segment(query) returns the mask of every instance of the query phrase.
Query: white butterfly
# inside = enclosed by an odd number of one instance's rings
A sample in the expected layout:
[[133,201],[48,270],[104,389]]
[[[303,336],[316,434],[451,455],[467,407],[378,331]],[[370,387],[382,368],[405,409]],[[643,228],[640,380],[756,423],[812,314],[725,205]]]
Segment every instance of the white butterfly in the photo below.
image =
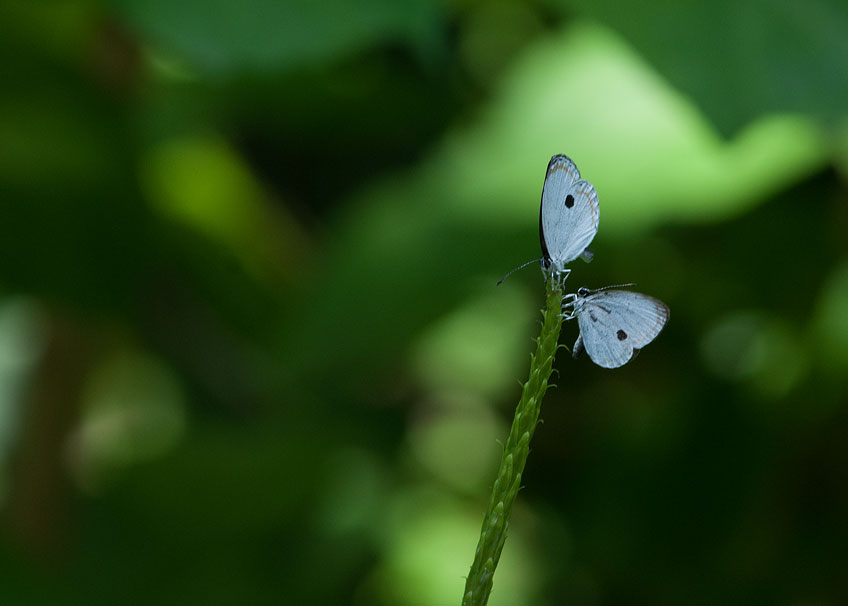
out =
[[642,348],[655,339],[669,319],[670,311],[664,303],[647,295],[623,290],[589,289],[581,286],[577,293],[564,296],[564,308],[572,307],[562,315],[568,319],[578,318],[580,333],[572,351],[575,358],[585,349],[592,361],[603,368],[617,368],[628,362]]
[[593,254],[587,248],[598,231],[599,219],[599,205],[597,192],[591,183],[580,178],[580,173],[575,164],[565,155],[554,155],[548,165],[542,194],[540,210],[540,238],[543,257],[543,266],[555,276],[562,276],[563,281],[571,271],[564,266],[580,256],[589,262]]
[[564,266],[579,257],[589,262],[593,256],[588,247],[598,230],[599,218],[598,196],[592,183],[580,178],[580,173],[575,164],[566,156],[560,154],[552,157],[548,165],[541,199],[539,225],[541,246],[543,257],[539,260],[530,261],[511,271],[497,283],[500,284],[515,271],[537,261],[541,261],[543,270],[557,279],[564,281],[572,271]]

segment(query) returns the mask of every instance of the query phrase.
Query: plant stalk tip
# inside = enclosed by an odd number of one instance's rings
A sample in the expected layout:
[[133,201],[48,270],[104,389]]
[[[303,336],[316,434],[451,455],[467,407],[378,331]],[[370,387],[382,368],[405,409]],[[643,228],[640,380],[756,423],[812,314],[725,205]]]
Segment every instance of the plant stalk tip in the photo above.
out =
[[[512,506],[518,493],[522,489],[521,480],[528,455],[530,441],[539,422],[541,401],[547,389],[555,356],[559,348],[558,341],[563,319],[560,314],[562,294],[562,283],[549,279],[546,283],[546,305],[542,312],[543,318],[540,336],[535,340],[536,350],[531,356],[529,379],[522,386],[522,391],[499,467],[499,474],[494,483],[488,509],[484,516],[480,538],[466,583],[462,601],[463,606],[486,606],[492,588],[494,575],[505,540]],[[501,532],[488,532],[497,527]]]

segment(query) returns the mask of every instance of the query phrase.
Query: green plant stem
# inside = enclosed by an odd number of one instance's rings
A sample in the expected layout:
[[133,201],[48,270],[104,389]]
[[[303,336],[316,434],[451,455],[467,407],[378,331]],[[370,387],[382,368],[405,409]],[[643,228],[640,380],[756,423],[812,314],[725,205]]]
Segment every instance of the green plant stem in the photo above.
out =
[[547,296],[541,332],[537,340],[536,352],[531,357],[529,378],[524,384],[496,479],[493,486],[490,502],[483,521],[481,533],[471,568],[467,578],[462,602],[462,606],[486,606],[492,588],[493,578],[506,538],[512,506],[521,486],[521,479],[529,451],[529,444],[539,419],[541,401],[548,387],[562,323],[561,313],[562,287],[559,280],[549,279],[547,283]]

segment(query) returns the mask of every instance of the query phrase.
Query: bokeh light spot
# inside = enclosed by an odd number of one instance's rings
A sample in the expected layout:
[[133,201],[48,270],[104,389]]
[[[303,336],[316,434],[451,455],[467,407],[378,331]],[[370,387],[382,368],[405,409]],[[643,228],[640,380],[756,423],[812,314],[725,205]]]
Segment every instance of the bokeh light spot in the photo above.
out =
[[[496,467],[502,448],[496,441],[505,437],[509,428],[497,420],[492,410],[488,407],[466,402],[451,402],[449,394],[443,394],[439,404],[425,407],[412,424],[409,436],[411,449],[418,462],[436,477],[458,491],[467,491],[477,494],[487,486],[496,472]],[[463,398],[462,394],[455,394],[454,398]]]
[[179,380],[162,362],[151,356],[137,351],[123,351],[112,356],[96,369],[89,380],[84,397],[84,415],[79,428],[72,436],[68,445],[69,463],[80,486],[87,490],[97,490],[115,474],[131,466],[160,457],[175,447],[183,436],[186,424],[185,397]]
[[738,311],[729,314],[718,321],[703,338],[701,348],[705,362],[712,372],[726,380],[746,382],[760,394],[771,398],[783,396],[803,379],[809,365],[808,355],[803,340],[782,321],[763,312],[755,311]]
[[517,288],[494,288],[493,282],[487,293],[474,297],[431,325],[420,338],[413,351],[412,362],[415,374],[428,391],[452,390],[457,389],[485,396],[502,393],[504,388],[515,383],[526,360],[524,344],[530,342],[531,319],[535,316],[535,304],[525,292]]
[[848,368],[848,262],[843,261],[829,277],[820,295],[815,314],[814,335],[819,345],[817,353],[824,368],[833,373],[844,374]]

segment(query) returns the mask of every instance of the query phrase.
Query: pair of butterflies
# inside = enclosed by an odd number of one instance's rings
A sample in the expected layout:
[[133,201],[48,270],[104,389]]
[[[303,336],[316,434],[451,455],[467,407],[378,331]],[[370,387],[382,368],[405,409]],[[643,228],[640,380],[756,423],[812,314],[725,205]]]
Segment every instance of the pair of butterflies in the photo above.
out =
[[[582,287],[574,294],[566,295],[563,300],[564,317],[570,319],[577,318],[580,332],[572,352],[576,358],[584,349],[595,364],[606,368],[617,368],[628,362],[638,351],[656,338],[669,319],[669,309],[663,302],[646,295],[610,287],[594,290]],[[565,155],[552,156],[548,165],[542,195],[539,220],[543,270],[552,279],[564,281],[572,271],[564,266],[580,257],[589,262],[593,256],[588,247],[598,230],[599,216],[598,195],[593,185],[581,177],[576,165]]]

